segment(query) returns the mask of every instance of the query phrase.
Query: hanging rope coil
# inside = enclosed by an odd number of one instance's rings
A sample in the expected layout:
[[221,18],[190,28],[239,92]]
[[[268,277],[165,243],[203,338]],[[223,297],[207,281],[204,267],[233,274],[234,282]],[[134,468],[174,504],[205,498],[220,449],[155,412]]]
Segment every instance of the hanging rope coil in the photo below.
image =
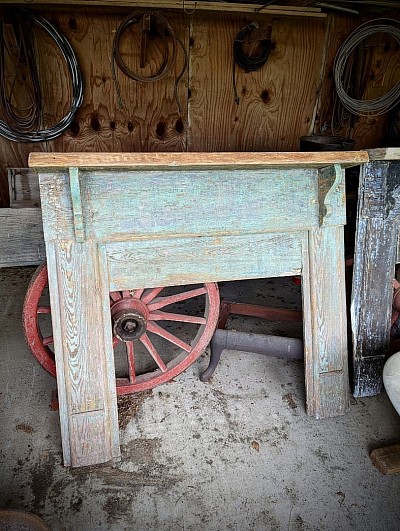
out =
[[389,21],[399,25],[399,21],[388,19],[375,19],[364,24],[359,27],[343,42],[336,55],[334,67],[334,77],[337,95],[345,109],[354,115],[371,117],[385,114],[395,107],[400,101],[400,81],[383,96],[375,99],[368,100],[356,99],[350,95],[352,78],[351,55],[358,46],[369,37],[378,33],[383,33],[392,36],[400,46],[400,26],[397,27],[388,23]]
[[[19,56],[14,79],[10,89],[7,89],[5,81],[5,52],[9,52],[6,45],[4,35],[4,24],[0,28],[1,49],[0,56],[1,98],[4,114],[9,123],[0,119],[0,135],[12,141],[19,142],[42,142],[51,140],[59,136],[68,128],[83,100],[83,78],[74,51],[65,37],[52,24],[42,17],[21,9],[14,9],[12,16],[15,36],[19,46]],[[72,94],[70,107],[68,112],[57,124],[41,130],[39,122],[43,117],[42,100],[38,71],[36,65],[32,36],[34,26],[41,28],[51,37],[58,47],[67,66],[71,81]],[[27,63],[32,83],[31,106],[27,108],[18,110],[11,102],[10,92],[14,89],[15,81],[18,76],[17,71],[22,58]],[[37,130],[32,130],[35,126]]]
[[[177,47],[180,46],[183,52],[184,58],[184,64],[179,75],[175,78],[174,95],[180,114],[182,114],[182,108],[178,98],[178,84],[186,69],[188,61],[187,52],[181,40],[176,34],[169,22],[160,12],[151,12],[144,10],[137,10],[127,16],[120,24],[114,37],[112,55],[113,59],[112,64],[113,75],[116,86],[119,102],[121,107],[123,106],[120,92],[120,88],[115,73],[114,61],[123,73],[131,79],[139,82],[150,83],[155,82],[167,76],[174,69],[177,59]],[[141,75],[129,68],[122,58],[120,51],[120,43],[123,32],[131,26],[139,23],[145,16],[149,16],[151,21],[151,29],[161,37],[163,48],[162,52],[163,58],[161,64],[155,73],[148,76]],[[171,51],[168,43],[168,39],[171,44]]]
[[233,83],[235,99],[235,103],[239,104],[239,99],[236,86],[236,64],[241,68],[247,72],[256,71],[265,65],[269,57],[272,47],[270,36],[266,39],[261,40],[259,44],[260,48],[259,54],[255,56],[249,55],[244,51],[243,45],[246,37],[255,29],[260,26],[255,22],[252,22],[242,28],[236,36],[233,45]]

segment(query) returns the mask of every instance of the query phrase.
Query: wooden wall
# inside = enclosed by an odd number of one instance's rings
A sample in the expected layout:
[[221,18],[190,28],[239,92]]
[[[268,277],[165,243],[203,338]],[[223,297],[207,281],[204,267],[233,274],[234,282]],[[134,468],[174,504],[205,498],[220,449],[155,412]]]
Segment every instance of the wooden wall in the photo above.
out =
[[[140,83],[130,80],[117,69],[117,76],[124,105],[120,108],[112,74],[111,53],[114,34],[121,21],[132,9],[83,8],[48,7],[37,10],[59,27],[74,48],[83,72],[85,83],[84,102],[70,128],[56,140],[42,144],[18,144],[0,137],[0,189],[3,207],[7,204],[6,167],[26,167],[30,151],[133,151],[295,151],[299,149],[299,137],[319,130],[324,123],[329,122],[332,103],[332,88],[331,67],[338,46],[357,24],[360,20],[336,15],[320,18],[198,12],[190,16],[181,11],[163,12],[185,45],[189,56],[189,66],[179,85],[179,97],[184,111],[180,114],[173,96],[175,75],[171,74],[156,83]],[[237,86],[240,97],[239,105],[235,104],[232,85],[232,44],[239,30],[254,19],[261,25],[271,24],[274,47],[267,64],[260,71],[248,73],[237,68]],[[57,50],[46,35],[38,38],[37,47],[45,107],[45,125],[54,123],[67,111],[70,91],[64,65]],[[354,132],[358,148],[379,146],[386,132],[386,117],[378,120],[359,120]],[[122,56],[131,67],[137,69],[138,41],[131,31],[121,41]],[[149,46],[149,69],[159,61],[160,55],[156,46]],[[180,72],[184,55],[179,51],[175,71]],[[400,76],[398,64],[392,76]]]

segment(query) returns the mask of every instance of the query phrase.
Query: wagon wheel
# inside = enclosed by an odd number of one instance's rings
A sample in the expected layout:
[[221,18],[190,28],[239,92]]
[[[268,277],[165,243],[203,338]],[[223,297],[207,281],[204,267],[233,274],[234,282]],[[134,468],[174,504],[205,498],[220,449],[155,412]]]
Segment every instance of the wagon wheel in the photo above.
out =
[[[116,376],[117,394],[122,395],[153,388],[172,379],[192,364],[205,349],[210,341],[217,324],[219,309],[219,293],[216,283],[208,283],[189,287],[183,286],[176,288],[153,288],[110,292],[110,318],[112,322],[114,353],[122,350],[126,369],[125,374]],[[51,308],[48,301],[43,302],[48,280],[46,264],[42,264],[35,273],[28,288],[23,309],[23,322],[26,339],[34,357],[51,376],[56,377],[56,369],[53,348],[53,337],[50,323]],[[139,370],[139,357],[151,362],[152,366],[145,371]],[[47,318],[47,333],[43,322],[43,317]],[[179,331],[177,336],[174,326]]]

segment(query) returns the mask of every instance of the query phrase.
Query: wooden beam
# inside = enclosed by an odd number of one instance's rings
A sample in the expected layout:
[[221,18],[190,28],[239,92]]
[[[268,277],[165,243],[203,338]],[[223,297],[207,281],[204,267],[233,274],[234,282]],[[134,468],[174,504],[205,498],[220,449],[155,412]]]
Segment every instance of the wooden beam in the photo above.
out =
[[[293,6],[279,6],[273,5],[265,7],[263,3],[257,4],[236,3],[222,2],[217,1],[213,2],[172,0],[158,0],[154,1],[140,0],[52,0],[51,5],[72,5],[91,6],[125,7],[153,9],[176,9],[191,13],[197,11],[216,11],[264,14],[280,16],[292,16],[322,18],[327,17],[326,13],[322,13],[320,8],[313,8]],[[49,4],[48,0],[34,0],[29,5],[38,5]],[[11,4],[22,4],[26,5],[26,0],[11,0]]]
[[0,267],[8,267],[32,265],[37,265],[44,261],[46,257],[43,234],[41,210],[38,208],[24,208],[22,209],[0,208]]
[[394,445],[373,450],[370,455],[370,457],[373,463],[378,469],[382,474],[395,474],[400,473],[400,443]]
[[369,157],[371,161],[376,160],[383,160],[381,161],[388,160],[400,160],[400,148],[392,147],[384,148],[371,149],[367,150]]
[[309,167],[318,168],[340,163],[344,167],[355,166],[369,161],[367,151],[351,151],[349,152],[272,152],[266,153],[250,152],[234,153],[230,152],[224,153],[202,153],[198,152],[188,153],[37,153],[31,153],[29,157],[29,166],[34,169],[78,167],[83,168],[117,168],[132,167],[136,169],[167,168],[173,169],[178,167],[205,168],[231,167],[236,169],[250,167],[256,168],[260,166],[275,167]]

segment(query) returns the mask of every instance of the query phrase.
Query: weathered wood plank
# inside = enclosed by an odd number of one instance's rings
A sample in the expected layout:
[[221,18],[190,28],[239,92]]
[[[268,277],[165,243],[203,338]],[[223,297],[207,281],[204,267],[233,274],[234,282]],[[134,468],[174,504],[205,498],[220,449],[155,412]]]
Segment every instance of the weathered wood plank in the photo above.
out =
[[304,328],[304,343],[306,370],[306,383],[308,412],[318,418],[322,418],[344,414],[349,408],[349,390],[347,360],[347,340],[344,262],[343,255],[344,244],[342,227],[334,226],[310,231],[308,239],[304,244],[303,273],[302,277]]
[[395,266],[396,247],[399,230],[397,224],[388,222],[381,219],[359,219],[357,227],[352,289],[351,320],[353,344],[354,396],[373,396],[379,393],[382,387],[382,369],[389,350],[390,324]]
[[0,208],[0,267],[6,267],[32,265],[37,265],[45,260],[45,248],[43,234],[41,210],[38,208],[26,208],[20,209]]
[[[316,200],[318,181],[317,170],[298,169],[276,170],[238,170],[233,173],[229,170],[199,171],[185,171],[176,169],[176,171],[133,171],[129,172],[93,171],[80,172],[80,183],[84,224],[86,237],[104,241],[163,237],[182,237],[192,235],[217,235],[289,230],[296,230],[300,227],[319,226],[319,208]],[[45,214],[46,238],[61,239],[71,238],[71,214],[74,210],[70,200],[69,178],[66,173],[40,175],[43,198],[49,205]]]
[[367,150],[370,161],[380,160],[385,161],[391,161],[400,160],[400,148],[396,147],[392,147],[390,148],[383,148],[371,149]]
[[55,247],[51,242],[47,243],[49,286],[52,309],[52,320],[56,359],[58,388],[64,459],[65,465],[82,466],[108,461],[119,455],[118,434],[118,426],[112,340],[109,307],[109,293],[105,267],[100,263],[103,255],[94,243],[78,244],[70,242],[59,242]]
[[353,277],[351,307],[351,320],[353,348],[354,397],[378,395],[382,387],[382,372],[384,363],[389,351],[390,325],[397,245],[399,236],[400,203],[399,199],[400,183],[400,163],[379,160],[363,165],[360,178]]
[[376,449],[371,452],[370,457],[373,463],[378,469],[382,474],[396,474],[400,473],[400,444],[396,444],[391,446]]
[[246,153],[242,152],[194,153],[32,153],[29,157],[29,166],[37,170],[64,168],[76,166],[82,169],[94,168],[98,169],[105,168],[128,168],[132,170],[143,169],[170,169],[185,168],[198,169],[231,167],[233,169],[240,169],[250,167],[258,168],[279,167],[320,168],[334,164],[340,164],[344,167],[356,166],[369,161],[368,152],[360,151],[345,152],[252,152]]
[[301,233],[259,234],[213,237],[181,238],[161,240],[150,240],[110,243],[106,245],[111,291],[149,287],[157,285],[163,286],[251,278],[286,276],[299,274],[301,270]]

